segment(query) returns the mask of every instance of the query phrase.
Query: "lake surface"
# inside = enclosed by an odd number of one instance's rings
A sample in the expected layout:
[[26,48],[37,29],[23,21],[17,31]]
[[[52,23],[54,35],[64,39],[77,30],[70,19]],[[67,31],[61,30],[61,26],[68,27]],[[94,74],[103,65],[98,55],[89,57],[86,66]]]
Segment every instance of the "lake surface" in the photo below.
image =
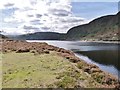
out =
[[72,50],[76,55],[77,56],[85,61],[89,63],[96,64],[101,69],[104,71],[108,72],[114,75],[119,76],[120,79],[120,64],[119,66],[120,61],[119,59],[120,55],[119,57],[120,51],[120,44],[110,43],[106,43],[94,42],[90,42],[74,41],[59,41],[51,40],[53,41],[48,40],[50,41],[44,40],[26,40],[29,42],[45,42],[51,45],[52,45],[62,48],[69,50]]

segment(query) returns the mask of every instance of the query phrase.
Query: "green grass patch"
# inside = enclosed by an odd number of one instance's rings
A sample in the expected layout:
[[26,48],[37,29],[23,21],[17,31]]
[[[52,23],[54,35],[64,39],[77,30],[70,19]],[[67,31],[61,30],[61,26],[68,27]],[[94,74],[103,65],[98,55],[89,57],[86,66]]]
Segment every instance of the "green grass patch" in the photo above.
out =
[[[98,85],[99,80],[94,80],[90,75],[85,73],[82,69],[85,65],[86,66],[88,65],[82,62],[74,64],[68,60],[56,54],[56,52],[50,52],[49,54],[45,54],[35,55],[32,53],[21,53],[9,52],[11,53],[7,53],[3,54],[2,63],[2,72],[3,70],[2,76],[3,80],[2,83],[2,87],[5,88],[56,88],[54,87],[59,88],[57,87],[64,88],[72,88],[80,86],[81,87],[94,87],[94,88]],[[81,65],[83,66],[78,66]],[[79,68],[81,69],[78,69]]]
[[39,87],[46,87],[51,84],[58,80],[58,79],[55,78],[59,75],[56,75],[68,67],[66,66],[73,67],[70,64],[70,62],[62,57],[58,56],[55,52],[52,52],[49,54],[34,55],[33,53],[20,53],[10,52],[12,53],[7,53],[3,55],[3,66],[2,71],[3,69],[3,76],[2,74],[3,80],[2,86],[5,88],[17,88],[34,87],[32,88]]
[[75,79],[69,76],[65,76],[64,78],[63,76],[63,79],[55,84],[60,88],[75,88],[73,87],[77,84],[76,83]]

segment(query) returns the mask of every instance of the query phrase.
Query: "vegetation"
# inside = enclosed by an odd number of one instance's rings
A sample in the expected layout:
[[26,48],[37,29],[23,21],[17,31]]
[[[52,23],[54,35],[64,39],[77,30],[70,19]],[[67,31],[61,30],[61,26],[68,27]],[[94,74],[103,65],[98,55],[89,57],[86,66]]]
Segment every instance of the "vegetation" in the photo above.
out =
[[11,52],[13,53],[8,53],[3,55],[3,84],[2,84],[4,88],[17,88],[34,87],[48,87],[46,86],[56,81],[57,73],[61,71],[62,71],[63,68],[66,68],[66,65],[71,66],[68,61],[61,57],[54,54],[56,53],[52,52],[50,53],[52,54],[47,54],[37,55],[37,56],[32,53],[19,53]]
[[76,64],[74,64],[66,59],[62,57],[57,55],[56,52],[52,52],[52,51],[48,54],[34,55],[34,54],[29,52],[27,53],[19,53],[11,52],[3,54],[3,75],[2,73],[3,80],[2,87],[5,88],[43,88],[56,88],[54,87],[64,88],[85,87],[97,87],[98,84],[100,87],[100,84],[90,77],[90,75],[83,71],[78,69],[76,66],[78,65]]
[[67,32],[66,39],[71,40],[71,39],[74,40],[93,40],[91,41],[96,40],[103,40],[107,41],[105,40],[112,41],[119,40],[118,35],[118,28],[119,30],[118,26],[120,25],[118,21],[119,15],[120,17],[120,11],[118,14],[114,15],[110,15],[101,17],[94,20],[87,24],[78,26],[72,28]]

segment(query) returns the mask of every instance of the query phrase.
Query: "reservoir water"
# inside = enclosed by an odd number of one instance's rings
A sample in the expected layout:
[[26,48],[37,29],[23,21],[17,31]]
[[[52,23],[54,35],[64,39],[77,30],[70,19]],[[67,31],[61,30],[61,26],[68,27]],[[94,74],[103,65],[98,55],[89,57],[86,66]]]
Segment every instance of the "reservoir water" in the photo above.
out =
[[119,56],[120,58],[119,53],[120,55],[120,44],[113,43],[109,43],[95,42],[90,42],[74,41],[60,41],[50,40],[52,41],[48,40],[26,40],[29,42],[45,42],[51,45],[52,45],[62,48],[69,50],[72,50],[76,55],[77,56],[82,59],[88,63],[96,64],[101,70],[108,72],[119,77],[120,79],[120,64],[119,66],[120,61],[119,58],[120,60]]

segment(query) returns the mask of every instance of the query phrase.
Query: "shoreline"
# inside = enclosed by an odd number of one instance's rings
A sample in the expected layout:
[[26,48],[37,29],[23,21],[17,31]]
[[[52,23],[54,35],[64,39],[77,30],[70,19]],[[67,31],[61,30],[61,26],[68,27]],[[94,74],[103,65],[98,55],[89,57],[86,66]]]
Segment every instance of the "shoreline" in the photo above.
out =
[[89,41],[82,40],[79,42],[93,42],[98,43],[102,43],[115,44],[120,44],[120,41],[91,41],[87,40]]
[[[84,44],[86,45],[87,42],[84,43],[84,42],[81,41],[57,41],[57,40],[48,40],[46,41],[46,40],[27,40],[27,42],[45,42],[51,45],[50,45],[57,46],[61,48],[64,48],[64,49],[70,50],[71,47],[69,45],[71,45],[72,42],[74,44],[75,43],[75,45],[79,45],[79,43],[82,43],[82,45],[80,45],[80,47],[85,45]],[[118,76],[118,73],[117,72],[118,69],[117,68],[111,67],[111,65],[110,65],[110,69],[108,70],[108,69],[106,70],[106,68],[109,68],[109,66],[103,65],[98,62],[96,62],[93,60],[90,59],[88,56],[84,56],[85,55],[80,54],[76,56],[84,60],[85,62],[88,62],[88,63],[90,62],[90,63],[92,63],[100,67],[99,68],[101,68],[101,70],[103,70],[103,71],[113,74],[113,75]],[[93,43],[93,45],[98,46],[99,45],[100,47],[102,47],[102,45],[105,45],[106,47],[108,47],[108,45],[110,46],[111,45],[111,46],[114,46],[116,49],[115,50],[117,50],[117,48],[116,47],[118,47],[117,44],[103,44],[103,43],[98,43],[98,44],[97,43]],[[78,54],[76,52],[77,49],[73,49],[72,52],[74,52],[74,54]],[[87,45],[89,45],[92,46],[92,43],[89,43]],[[61,44],[62,42],[64,45]],[[109,70],[111,70],[110,72]],[[115,70],[115,72],[113,70]],[[103,68],[106,67],[106,68]],[[83,57],[85,57],[83,58]],[[64,43],[65,43],[65,44]],[[61,45],[60,44],[61,44]],[[99,44],[100,44],[100,45]],[[100,45],[101,45],[101,46]],[[75,46],[74,46],[75,47]],[[70,47],[70,48],[69,48]],[[99,48],[99,47],[98,47]],[[108,49],[107,49],[108,50]],[[82,50],[81,51],[82,51]],[[82,55],[82,56],[81,55]],[[111,70],[112,69],[112,70]]]
[[[55,51],[59,55],[67,59],[72,63],[74,63],[80,65],[80,66],[79,69],[82,70],[90,75],[93,73],[93,74],[97,72],[100,73],[104,73],[105,77],[104,79],[110,80],[112,79],[116,81],[117,79],[118,78],[110,74],[105,72],[105,71],[100,70],[100,68],[93,64],[89,64],[86,62],[82,60],[76,56],[75,55],[72,51],[63,49],[63,48],[56,47],[51,45],[47,45],[49,44],[42,42],[44,43],[33,42],[29,43],[31,42],[22,41],[16,40],[18,41],[12,40],[6,40],[2,42],[3,46],[2,50],[4,54],[5,53],[8,52],[8,53],[12,51],[16,51],[14,52],[19,53],[29,52],[34,49],[34,52],[32,53],[35,53],[39,55],[40,54],[45,53],[49,54],[50,51]],[[82,67],[81,65],[82,63],[83,65]],[[7,51],[8,50],[10,51]],[[78,64],[79,63],[81,64]]]
[[[102,43],[107,43],[110,44],[108,43],[113,44],[118,44],[119,46],[120,42],[120,41],[97,41],[85,40],[31,40],[34,41],[66,41],[71,42],[69,41],[73,42],[71,41],[80,42],[89,42]],[[24,40],[27,41],[31,41],[29,40]]]

